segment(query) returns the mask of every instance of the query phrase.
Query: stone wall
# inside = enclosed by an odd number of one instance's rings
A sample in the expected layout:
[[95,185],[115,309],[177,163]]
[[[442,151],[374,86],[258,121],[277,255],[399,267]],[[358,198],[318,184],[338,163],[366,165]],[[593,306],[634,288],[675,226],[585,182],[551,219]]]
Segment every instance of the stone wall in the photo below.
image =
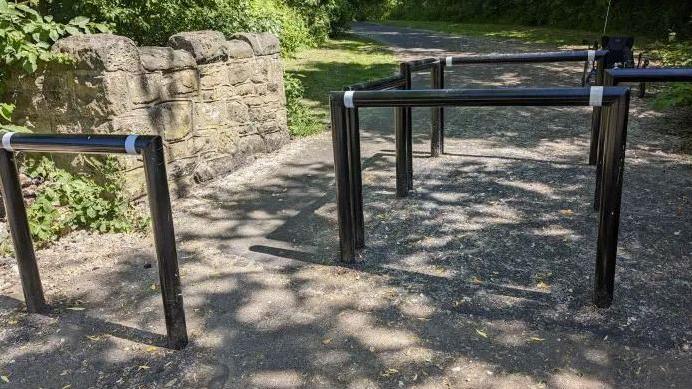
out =
[[[271,34],[240,33],[227,40],[222,33],[214,31],[181,32],[169,38],[168,47],[138,47],[129,38],[107,34],[74,36],[57,41],[52,50],[69,55],[74,60],[68,65],[52,65],[31,79],[18,78],[9,83],[7,97],[18,105],[14,114],[16,121],[42,133],[157,134],[165,138],[170,179],[177,189],[184,189],[192,183],[207,180],[232,170],[256,154],[275,150],[288,140],[282,66],[279,55],[279,40]],[[132,158],[121,157],[129,188],[134,195],[143,194],[142,164]]]

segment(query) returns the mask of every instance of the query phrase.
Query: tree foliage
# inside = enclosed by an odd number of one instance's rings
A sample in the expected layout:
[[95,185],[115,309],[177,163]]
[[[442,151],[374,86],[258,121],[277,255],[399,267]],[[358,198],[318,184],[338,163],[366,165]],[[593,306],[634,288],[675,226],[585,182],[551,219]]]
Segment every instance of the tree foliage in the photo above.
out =
[[150,0],[39,0],[41,11],[52,14],[59,20],[68,20],[76,15],[86,15],[95,19],[108,21],[114,25],[115,32],[129,37],[143,45],[164,45],[170,35],[183,31],[210,29],[221,31],[228,35],[241,31],[254,32],[272,32],[281,38],[284,53],[289,54],[301,47],[318,45],[330,34],[343,29],[351,19],[350,7],[347,0]]
[[[464,22],[520,24],[530,26],[552,26],[601,32],[609,0],[355,0],[364,5],[357,8],[358,12],[357,17],[365,19],[394,18],[416,20],[430,20]],[[636,1],[612,0],[609,16],[608,29],[610,33],[618,32],[664,38],[671,32],[676,32],[680,38],[692,37],[692,2],[676,0],[640,0]]]

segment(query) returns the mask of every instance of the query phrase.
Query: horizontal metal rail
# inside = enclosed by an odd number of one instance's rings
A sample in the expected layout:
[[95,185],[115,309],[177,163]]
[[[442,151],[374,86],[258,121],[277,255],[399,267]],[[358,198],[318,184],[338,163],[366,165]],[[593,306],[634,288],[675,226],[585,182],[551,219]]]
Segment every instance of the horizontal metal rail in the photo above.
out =
[[[508,88],[486,89],[450,89],[370,91],[356,91],[350,92],[352,107],[424,107],[447,106],[589,106],[593,97],[593,91],[598,90],[603,91],[599,96],[602,103],[610,103],[621,97],[627,88],[621,87],[598,89],[590,87],[582,88]],[[343,100],[345,92],[331,92],[333,101]]]
[[619,68],[617,69],[609,69],[605,71],[612,79],[613,85],[616,85],[621,82],[692,82],[692,68]]
[[403,76],[398,74],[392,76],[375,80],[373,80],[357,84],[355,84],[345,87],[344,90],[384,90],[402,88],[405,84],[405,80]]
[[[331,92],[330,97],[337,199],[337,211],[341,261],[353,262],[359,250],[365,247],[359,125],[358,120],[358,109],[370,107],[396,107],[401,110],[416,107],[468,106],[598,106],[611,107],[612,119],[605,128],[604,171],[603,175],[604,185],[603,206],[600,210],[595,279],[594,302],[598,307],[606,307],[611,304],[613,296],[622,185],[622,174],[624,170],[625,140],[630,93],[628,88],[618,87],[593,87],[589,88],[515,88],[459,90],[408,90]],[[396,158],[397,170],[397,192],[409,188],[411,171],[404,170],[411,160],[407,154],[411,149],[405,145],[410,144],[411,132],[399,129],[406,126],[397,126]]]
[[[591,62],[596,61],[597,65],[597,70],[596,85],[602,85],[603,73],[605,69],[605,58],[609,50],[580,50],[578,51],[538,52],[528,53],[492,54],[484,55],[450,56],[445,58],[441,58],[445,66],[463,65],[470,64],[480,64],[525,63],[582,62],[584,62],[584,74],[585,76]],[[597,155],[597,134],[601,107],[594,107],[592,116],[591,127],[591,140],[589,154],[589,164],[595,164]],[[436,138],[444,138],[444,134],[437,134],[433,133],[431,140],[431,154],[436,155]],[[444,131],[444,126],[439,126],[440,131]],[[584,77],[581,84],[585,83]],[[444,87],[444,80],[441,85]]]
[[2,194],[13,242],[26,304],[29,312],[38,313],[46,312],[49,308],[46,304],[30,232],[15,160],[15,152],[91,153],[100,154],[129,154],[143,157],[149,204],[151,214],[168,339],[168,346],[175,349],[182,349],[188,342],[175,239],[162,138],[158,136],[130,135],[60,135],[5,133],[2,137],[2,149],[0,149],[0,179],[2,183]]
[[571,62],[592,60],[596,60],[604,57],[609,52],[606,50],[583,50],[579,51],[538,52],[530,53],[493,54],[485,55],[451,56],[442,59],[447,66],[466,64],[510,63],[536,63],[559,62]]
[[417,71],[431,68],[437,64],[440,60],[437,58],[425,58],[425,59],[410,61],[407,62],[408,66],[409,66],[411,71]]

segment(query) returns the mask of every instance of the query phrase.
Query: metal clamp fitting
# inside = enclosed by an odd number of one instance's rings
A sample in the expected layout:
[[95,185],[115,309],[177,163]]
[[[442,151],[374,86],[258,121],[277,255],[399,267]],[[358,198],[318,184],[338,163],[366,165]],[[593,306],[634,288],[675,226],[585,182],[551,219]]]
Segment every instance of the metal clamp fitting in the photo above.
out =
[[11,145],[11,139],[15,132],[8,132],[2,135],[2,145],[3,149],[4,149],[11,152],[14,151]]

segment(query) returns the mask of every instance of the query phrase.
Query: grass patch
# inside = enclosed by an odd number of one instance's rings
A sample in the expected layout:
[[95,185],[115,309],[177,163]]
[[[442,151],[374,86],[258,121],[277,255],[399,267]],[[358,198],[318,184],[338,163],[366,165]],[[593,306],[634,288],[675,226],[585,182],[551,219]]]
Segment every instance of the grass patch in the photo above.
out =
[[360,82],[389,76],[398,70],[398,63],[394,55],[382,45],[376,42],[351,35],[343,35],[335,39],[330,39],[318,48],[303,50],[295,54],[293,58],[285,60],[286,72],[301,81],[303,88],[303,101],[320,119],[323,124],[327,122],[329,109],[328,104],[328,92],[341,90],[346,86]]

